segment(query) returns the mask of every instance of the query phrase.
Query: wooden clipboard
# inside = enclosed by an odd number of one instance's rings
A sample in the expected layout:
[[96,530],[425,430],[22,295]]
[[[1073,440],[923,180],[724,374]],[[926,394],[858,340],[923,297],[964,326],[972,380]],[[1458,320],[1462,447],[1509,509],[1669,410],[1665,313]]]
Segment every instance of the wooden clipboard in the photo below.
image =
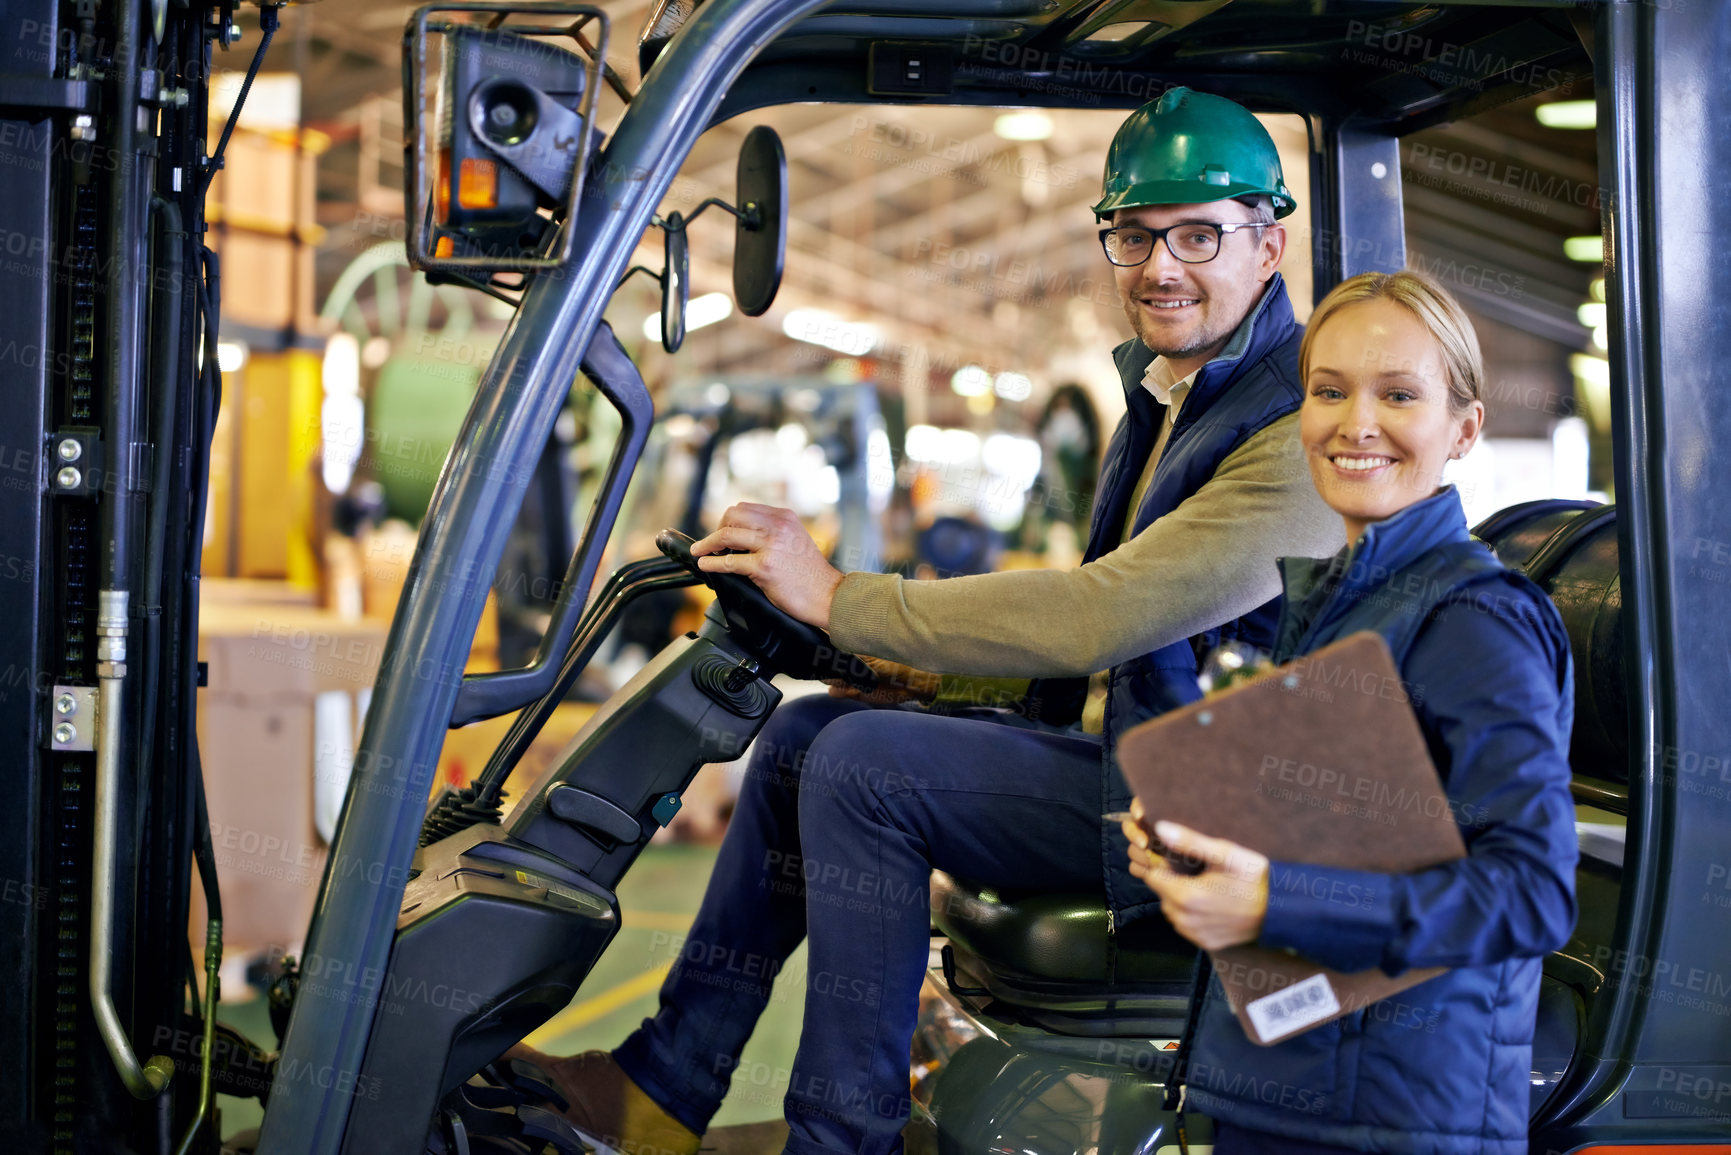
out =
[[[1360,632],[1202,701],[1139,725],[1122,735],[1117,754],[1121,769],[1151,823],[1165,818],[1257,850],[1276,861],[1392,873],[1412,872],[1464,857],[1465,845],[1410,703],[1423,688],[1405,686],[1380,634]],[[1269,1046],[1442,974],[1446,968],[1410,970],[1392,978],[1378,969],[1345,975],[1288,952],[1245,946],[1210,952],[1226,997],[1250,1039]],[[1317,896],[1352,905],[1369,899],[1317,878],[1314,885],[1332,892]]]

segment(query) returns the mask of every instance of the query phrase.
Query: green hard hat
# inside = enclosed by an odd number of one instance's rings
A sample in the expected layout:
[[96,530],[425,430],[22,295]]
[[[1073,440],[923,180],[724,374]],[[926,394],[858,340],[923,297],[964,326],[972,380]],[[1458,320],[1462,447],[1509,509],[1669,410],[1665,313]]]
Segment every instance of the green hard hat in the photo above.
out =
[[1201,203],[1250,195],[1268,195],[1272,200],[1275,217],[1283,217],[1295,210],[1296,202],[1284,184],[1277,150],[1266,129],[1249,111],[1231,100],[1177,86],[1133,113],[1116,134],[1107,154],[1102,198],[1092,209],[1101,219],[1120,208],[1172,204]]

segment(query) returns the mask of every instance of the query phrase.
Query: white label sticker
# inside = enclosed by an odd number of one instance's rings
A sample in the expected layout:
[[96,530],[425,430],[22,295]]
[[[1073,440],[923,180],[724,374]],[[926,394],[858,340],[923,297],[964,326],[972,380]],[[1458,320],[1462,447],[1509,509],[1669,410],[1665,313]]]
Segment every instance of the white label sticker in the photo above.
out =
[[1246,1009],[1260,1041],[1266,1042],[1324,1020],[1338,1013],[1340,1008],[1326,974],[1318,973],[1285,989],[1249,1002]]

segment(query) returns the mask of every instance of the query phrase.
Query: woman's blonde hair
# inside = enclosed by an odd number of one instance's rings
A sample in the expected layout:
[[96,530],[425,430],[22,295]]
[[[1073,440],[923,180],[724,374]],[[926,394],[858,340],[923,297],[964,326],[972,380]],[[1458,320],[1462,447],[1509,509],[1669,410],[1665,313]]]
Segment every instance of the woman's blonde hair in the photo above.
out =
[[1300,380],[1308,380],[1311,352],[1316,335],[1326,323],[1347,306],[1374,300],[1387,300],[1399,305],[1413,315],[1434,339],[1442,353],[1450,395],[1450,410],[1458,414],[1482,398],[1483,360],[1475,330],[1460,304],[1449,292],[1426,275],[1409,269],[1393,273],[1363,273],[1340,283],[1317,304],[1310,317],[1299,349]]

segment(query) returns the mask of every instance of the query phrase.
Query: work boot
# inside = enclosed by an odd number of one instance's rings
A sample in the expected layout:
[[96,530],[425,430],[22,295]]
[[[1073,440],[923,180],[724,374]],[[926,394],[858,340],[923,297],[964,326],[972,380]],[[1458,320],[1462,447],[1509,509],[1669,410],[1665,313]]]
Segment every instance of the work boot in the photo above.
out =
[[506,1059],[522,1059],[539,1067],[569,1104],[563,1116],[588,1136],[629,1155],[697,1155],[700,1137],[684,1126],[653,1100],[616,1064],[610,1052],[594,1050],[567,1057],[550,1056],[520,1044],[506,1053]]

